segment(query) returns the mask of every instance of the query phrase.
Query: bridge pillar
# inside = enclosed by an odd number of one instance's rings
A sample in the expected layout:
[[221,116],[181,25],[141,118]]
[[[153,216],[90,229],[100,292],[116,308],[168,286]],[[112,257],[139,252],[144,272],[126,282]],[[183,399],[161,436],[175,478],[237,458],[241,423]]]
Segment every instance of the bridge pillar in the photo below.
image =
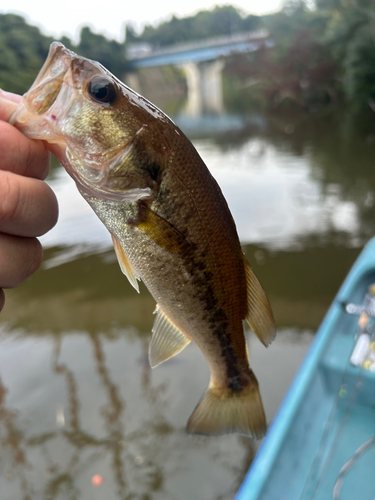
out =
[[186,111],[187,115],[195,117],[196,116],[200,116],[202,113],[202,107],[201,84],[201,76],[198,64],[192,62],[188,62],[181,65],[185,73],[187,82],[187,89],[188,99],[186,107]]
[[225,62],[221,59],[202,63],[189,62],[182,65],[186,75],[188,94],[188,101],[186,109],[186,113],[190,116],[199,116],[203,113],[212,113],[219,114],[224,111],[222,84],[222,72]]

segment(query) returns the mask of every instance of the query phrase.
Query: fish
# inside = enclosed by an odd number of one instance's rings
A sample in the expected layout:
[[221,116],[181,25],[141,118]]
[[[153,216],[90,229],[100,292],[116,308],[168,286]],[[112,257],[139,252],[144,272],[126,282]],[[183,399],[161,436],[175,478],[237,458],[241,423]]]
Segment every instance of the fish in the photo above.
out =
[[210,435],[237,433],[259,439],[266,433],[266,421],[257,380],[249,365],[243,322],[247,323],[266,347],[274,340],[276,330],[271,308],[265,293],[241,249],[235,223],[220,188],[192,144],[170,118],[146,99],[128,87],[97,62],[77,55],[57,42],[53,42],[46,60],[30,89],[24,94],[9,122],[30,138],[44,141],[75,182],[79,191],[111,234],[116,255],[121,269],[133,287],[139,292],[138,282],[142,280],[156,301],[155,319],[149,349],[150,364],[153,368],[179,353],[191,342],[195,342],[205,357],[211,373],[209,385],[187,422],[187,433]]

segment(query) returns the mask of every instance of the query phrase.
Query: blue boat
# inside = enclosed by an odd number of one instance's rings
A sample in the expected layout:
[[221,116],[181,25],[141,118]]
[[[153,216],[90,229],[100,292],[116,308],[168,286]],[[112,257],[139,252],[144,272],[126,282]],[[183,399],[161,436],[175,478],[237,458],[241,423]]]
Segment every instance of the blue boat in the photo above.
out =
[[235,500],[375,500],[375,284],[375,237],[365,247],[347,276],[319,329],[313,343],[272,424],[237,495]]

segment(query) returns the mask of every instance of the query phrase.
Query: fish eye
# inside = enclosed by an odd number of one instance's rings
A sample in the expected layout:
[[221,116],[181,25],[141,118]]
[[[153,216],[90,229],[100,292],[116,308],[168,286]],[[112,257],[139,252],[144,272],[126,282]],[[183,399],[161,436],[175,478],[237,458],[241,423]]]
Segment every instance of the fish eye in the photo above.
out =
[[113,103],[117,96],[117,88],[111,79],[107,77],[100,76],[96,76],[89,82],[88,89],[88,94],[95,100],[101,103],[108,104]]

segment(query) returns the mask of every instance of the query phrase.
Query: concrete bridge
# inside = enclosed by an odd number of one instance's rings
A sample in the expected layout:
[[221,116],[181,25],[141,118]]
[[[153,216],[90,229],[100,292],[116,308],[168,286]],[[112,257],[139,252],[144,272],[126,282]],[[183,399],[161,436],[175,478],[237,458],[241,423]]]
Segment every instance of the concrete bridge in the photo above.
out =
[[263,46],[271,46],[272,43],[267,32],[261,31],[257,32],[245,33],[222,37],[217,37],[193,43],[182,44],[163,49],[152,50],[151,46],[144,44],[130,46],[127,51],[127,68],[129,85],[136,87],[136,69],[166,65],[178,65],[184,69],[187,81],[188,97],[187,114],[191,116],[199,116],[203,113],[223,113],[222,71],[225,65],[224,58],[233,54],[254,52]]

